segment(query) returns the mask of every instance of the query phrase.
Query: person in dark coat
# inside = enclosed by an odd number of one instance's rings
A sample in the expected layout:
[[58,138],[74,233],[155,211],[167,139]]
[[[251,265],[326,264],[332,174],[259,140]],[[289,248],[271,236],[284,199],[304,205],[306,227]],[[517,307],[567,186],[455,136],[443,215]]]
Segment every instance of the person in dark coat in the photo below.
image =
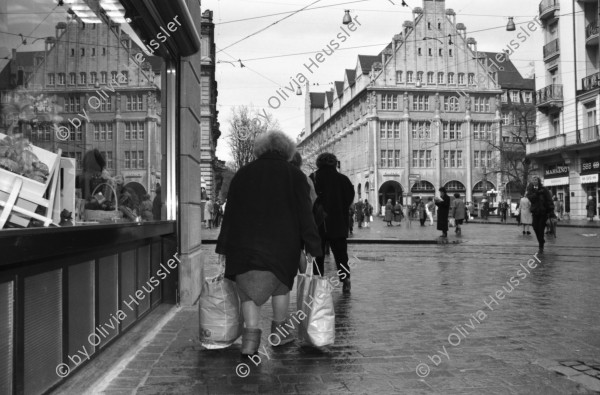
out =
[[359,199],[354,205],[355,217],[359,229],[362,228],[362,225],[364,221],[364,206],[363,202]]
[[[305,174],[288,162],[295,151],[295,143],[281,131],[272,131],[257,137],[254,146],[254,154],[257,159],[238,170],[231,182],[227,198],[227,204],[216,248],[221,263],[226,259],[225,276],[235,281],[242,305],[245,326],[242,336],[242,355],[253,355],[259,348],[261,335],[260,322],[261,318],[260,307],[272,296],[273,317],[270,333],[278,335],[281,345],[294,340],[290,332],[281,329],[285,323],[289,324],[288,309],[291,289],[299,269],[304,272],[305,267],[301,267],[301,245],[305,247],[309,258],[322,255],[321,242],[313,217],[309,186]],[[269,200],[259,193],[248,193],[248,191],[268,191]]]
[[538,253],[543,253],[545,241],[544,236],[544,232],[548,218],[554,218],[554,206],[551,194],[548,189],[543,186],[540,178],[537,176],[533,178],[533,182],[527,188],[526,197],[531,202],[532,224],[539,245],[539,249]]
[[324,275],[324,263],[325,243],[328,242],[336,262],[338,276],[343,285],[343,292],[350,292],[350,270],[348,264],[347,242],[348,232],[348,212],[354,198],[354,188],[348,177],[337,172],[337,157],[330,153],[323,153],[318,156],[316,163],[318,170],[310,175],[314,183],[318,198],[315,205],[321,203],[326,215],[325,219],[322,223],[318,223],[320,236],[322,241],[322,254],[316,261],[320,273]]
[[439,188],[440,196],[435,198],[435,203],[438,209],[437,214],[438,217],[437,222],[437,229],[443,232],[441,237],[447,237],[448,227],[448,221],[450,205],[450,198],[447,194],[446,188],[444,187]]
[[387,222],[387,226],[394,226],[392,225],[393,215],[393,210],[394,210],[391,199],[388,199],[388,200],[385,206],[385,212],[384,221]]
[[418,204],[417,209],[421,226],[425,226],[425,222],[427,218],[426,209],[426,207],[424,201],[421,199]]
[[399,200],[398,200],[395,205],[393,210],[395,211],[393,213],[394,217],[394,221],[397,222],[398,222],[398,226],[400,226],[403,215],[403,209],[402,205]]
[[586,209],[588,221],[593,221],[593,219],[597,212],[596,209],[596,205],[595,198],[591,195],[590,195],[586,204]]

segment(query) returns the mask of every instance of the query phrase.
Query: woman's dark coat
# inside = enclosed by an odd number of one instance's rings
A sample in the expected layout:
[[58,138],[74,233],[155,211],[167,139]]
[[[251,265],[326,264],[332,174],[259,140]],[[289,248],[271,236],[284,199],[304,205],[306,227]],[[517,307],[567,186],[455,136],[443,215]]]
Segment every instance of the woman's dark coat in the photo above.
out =
[[225,275],[230,278],[251,270],[270,270],[283,283],[291,289],[298,270],[302,243],[312,256],[321,256],[321,243],[313,216],[309,185],[303,173],[278,154],[269,152],[239,170],[232,179],[227,198],[227,205],[215,252],[226,256],[226,268]]
[[448,232],[448,221],[450,205],[450,198],[448,195],[444,195],[441,201],[436,201],[435,203],[438,208],[437,217],[437,229],[444,232]]
[[403,209],[402,205],[401,205],[398,201],[394,207],[394,221],[398,222],[402,222],[401,221],[403,215],[402,211]]
[[540,217],[554,217],[554,205],[551,194],[548,189],[543,186],[537,189],[532,188],[528,188],[526,196],[531,202],[531,206],[530,210],[533,216]]

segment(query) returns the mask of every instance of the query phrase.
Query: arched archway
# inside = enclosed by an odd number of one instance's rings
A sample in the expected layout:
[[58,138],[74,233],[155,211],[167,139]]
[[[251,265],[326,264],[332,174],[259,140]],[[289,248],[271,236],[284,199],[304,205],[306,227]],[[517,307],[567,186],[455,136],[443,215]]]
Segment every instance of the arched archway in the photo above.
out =
[[490,209],[491,211],[494,206],[494,199],[491,198],[491,196],[488,196],[488,191],[495,190],[495,187],[493,183],[489,181],[483,181],[483,180],[476,183],[473,189],[472,200],[475,206],[478,210],[481,209],[481,203],[485,196],[488,201]]
[[384,207],[388,199],[392,199],[392,203],[394,206],[398,200],[401,204],[405,204],[402,199],[403,191],[402,187],[400,183],[396,181],[391,180],[383,183],[380,187],[378,193],[379,199],[379,203],[380,207]]
[[462,194],[466,193],[466,188],[464,184],[459,181],[455,180],[453,180],[448,182],[443,186],[446,188],[447,192],[449,195],[453,195],[455,193],[462,193]]
[[433,197],[435,194],[435,188],[433,184],[425,180],[421,180],[414,183],[411,188],[411,192],[413,196],[412,199],[413,203],[418,203],[422,199],[426,201],[428,197]]

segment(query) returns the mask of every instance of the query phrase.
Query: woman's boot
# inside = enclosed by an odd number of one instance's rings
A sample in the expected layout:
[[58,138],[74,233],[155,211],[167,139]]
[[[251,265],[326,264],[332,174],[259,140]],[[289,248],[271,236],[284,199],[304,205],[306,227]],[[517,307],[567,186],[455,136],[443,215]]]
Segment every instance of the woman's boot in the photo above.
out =
[[246,357],[254,355],[257,353],[260,343],[262,330],[258,328],[244,328],[242,336],[242,342],[241,351],[242,357]]
[[[290,323],[290,319],[279,322],[272,321],[271,328],[271,334],[269,337],[269,343],[274,347],[287,344],[294,341],[295,339],[290,327],[285,325],[286,322]],[[294,326],[292,322],[292,329]]]

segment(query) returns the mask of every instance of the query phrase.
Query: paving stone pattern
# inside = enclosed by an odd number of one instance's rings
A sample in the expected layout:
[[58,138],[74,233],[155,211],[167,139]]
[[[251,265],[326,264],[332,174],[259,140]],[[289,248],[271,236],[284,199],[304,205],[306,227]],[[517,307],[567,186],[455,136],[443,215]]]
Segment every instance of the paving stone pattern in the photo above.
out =
[[[435,245],[351,245],[350,252],[361,260],[354,265],[351,295],[343,295],[340,288],[333,291],[336,316],[336,344],[320,350],[300,346],[297,342],[278,348],[269,347],[265,331],[262,341],[268,356],[263,355],[259,366],[249,363],[250,374],[242,379],[235,370],[240,361],[239,342],[226,350],[206,351],[199,346],[197,306],[181,309],[148,346],[133,359],[103,393],[110,394],[233,394],[256,393],[289,394],[322,394],[345,393],[370,394],[591,394],[600,380],[585,371],[600,367],[600,250],[597,237],[581,236],[588,230],[564,229],[558,239],[550,241],[540,264],[532,257],[538,247],[531,238],[523,237],[515,227],[471,224],[464,228],[461,244]],[[263,309],[262,328],[270,328],[271,307],[267,304]],[[214,246],[207,246],[207,267],[215,263]],[[437,237],[433,226],[412,232],[423,232],[422,237]],[[334,275],[334,264],[327,264],[327,276]],[[289,312],[295,311],[294,297]],[[450,239],[459,239],[451,233]]]

